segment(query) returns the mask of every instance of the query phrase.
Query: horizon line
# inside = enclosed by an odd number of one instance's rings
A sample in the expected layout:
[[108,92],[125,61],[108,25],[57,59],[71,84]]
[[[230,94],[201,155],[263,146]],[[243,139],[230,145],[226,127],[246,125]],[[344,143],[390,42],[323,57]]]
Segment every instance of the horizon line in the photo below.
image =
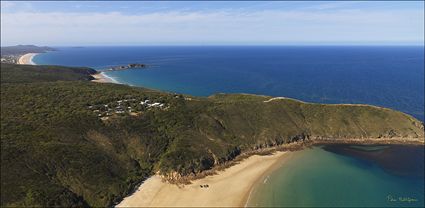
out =
[[425,43],[421,44],[394,43],[382,44],[363,44],[357,44],[107,44],[101,45],[103,44],[87,45],[82,44],[70,45],[59,45],[51,44],[53,45],[47,44],[48,45],[40,44],[25,44],[5,45],[1,45],[1,47],[26,46],[30,46],[47,47],[136,47],[153,46],[151,47],[160,46],[200,46],[198,47],[207,46],[272,46],[270,47],[277,46],[425,46]]

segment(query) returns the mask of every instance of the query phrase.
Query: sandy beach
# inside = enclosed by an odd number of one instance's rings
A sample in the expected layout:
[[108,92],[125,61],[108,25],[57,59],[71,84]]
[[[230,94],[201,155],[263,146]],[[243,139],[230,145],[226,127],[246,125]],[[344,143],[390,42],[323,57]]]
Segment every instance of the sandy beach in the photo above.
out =
[[[93,82],[106,83],[118,83],[117,81],[107,76],[102,72],[98,73],[93,75],[92,76],[96,79],[92,80]],[[18,63],[18,64],[29,65],[36,65],[32,60],[34,56],[38,54],[39,53],[27,53],[19,58]]]
[[35,65],[35,64],[32,60],[34,56],[38,54],[39,53],[28,53],[24,55],[19,58],[18,63],[19,64],[31,65]]
[[105,75],[101,72],[102,73],[99,73],[91,75],[92,76],[96,79],[92,80],[93,82],[106,83],[119,83],[117,82],[113,79]]
[[[125,198],[117,207],[164,207],[168,206],[183,207],[215,207],[219,206],[234,207],[241,207],[245,206],[252,188],[256,183],[260,182],[274,169],[281,165],[281,163],[291,156],[292,152],[277,152],[272,155],[268,155],[264,156],[254,155],[233,166],[221,171],[217,174],[193,181],[191,184],[179,187],[175,185],[165,182],[157,175],[151,177],[142,184],[135,193]],[[207,188],[201,188],[200,185],[206,185],[210,186]]]

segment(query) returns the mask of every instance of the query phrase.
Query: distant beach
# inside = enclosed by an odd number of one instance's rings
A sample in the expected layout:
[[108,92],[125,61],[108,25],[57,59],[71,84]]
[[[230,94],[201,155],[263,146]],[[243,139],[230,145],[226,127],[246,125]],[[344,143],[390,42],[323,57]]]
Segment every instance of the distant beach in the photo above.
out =
[[[115,207],[157,207],[174,206],[187,207],[191,206],[200,207],[216,207],[220,206],[233,207],[243,207],[248,199],[253,186],[270,172],[291,156],[292,152],[277,152],[273,154],[264,156],[254,155],[240,162],[240,163],[218,172],[218,174],[195,180],[188,185],[183,185],[179,186],[163,181],[161,177],[157,175],[153,176],[148,179],[138,188],[136,192],[126,198],[119,204]],[[203,186],[208,184],[208,187]]]
[[95,79],[91,81],[94,81],[92,82],[107,83],[116,83],[118,84],[119,82],[105,74],[104,72],[102,72],[92,75]]
[[[119,82],[105,74],[104,72],[100,72],[100,73],[92,75],[95,79],[91,81],[94,81],[92,82],[107,83],[119,83]],[[21,56],[18,61],[18,64],[29,65],[36,65],[35,61],[34,63],[33,60],[34,56],[35,56],[40,53],[28,53]]]
[[36,65],[32,60],[34,56],[38,54],[39,53],[28,53],[23,55],[19,58],[18,63],[18,64],[31,65]]

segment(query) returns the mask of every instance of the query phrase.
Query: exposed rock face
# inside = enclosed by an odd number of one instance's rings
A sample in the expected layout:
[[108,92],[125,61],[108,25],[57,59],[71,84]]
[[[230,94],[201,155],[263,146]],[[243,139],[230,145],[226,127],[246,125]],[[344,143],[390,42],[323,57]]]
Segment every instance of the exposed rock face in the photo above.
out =
[[179,173],[176,171],[172,171],[174,172],[166,173],[162,173],[160,176],[167,181],[172,182],[176,182],[180,180],[183,176]]

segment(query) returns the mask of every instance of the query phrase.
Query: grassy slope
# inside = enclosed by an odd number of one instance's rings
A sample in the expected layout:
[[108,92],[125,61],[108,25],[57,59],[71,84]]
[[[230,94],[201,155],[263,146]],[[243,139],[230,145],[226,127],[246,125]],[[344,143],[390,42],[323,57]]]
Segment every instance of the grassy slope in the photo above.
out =
[[[165,174],[175,172],[185,175],[202,171],[231,159],[242,152],[266,146],[285,143],[304,138],[332,138],[336,139],[355,138],[404,137],[410,139],[424,137],[423,126],[420,122],[410,116],[393,110],[367,106],[333,105],[310,104],[287,99],[281,99],[265,102],[271,98],[266,96],[217,94],[208,98],[197,98],[187,99],[183,96],[121,85],[94,83],[82,80],[90,80],[92,71],[85,68],[78,68],[6,65],[2,64],[1,77],[1,205],[80,206],[107,206],[127,194],[129,190],[146,177],[158,171]],[[172,107],[166,111],[160,110],[145,111],[141,116],[124,116],[103,123],[87,106],[98,103],[105,103],[130,97],[138,99],[160,99]]]

